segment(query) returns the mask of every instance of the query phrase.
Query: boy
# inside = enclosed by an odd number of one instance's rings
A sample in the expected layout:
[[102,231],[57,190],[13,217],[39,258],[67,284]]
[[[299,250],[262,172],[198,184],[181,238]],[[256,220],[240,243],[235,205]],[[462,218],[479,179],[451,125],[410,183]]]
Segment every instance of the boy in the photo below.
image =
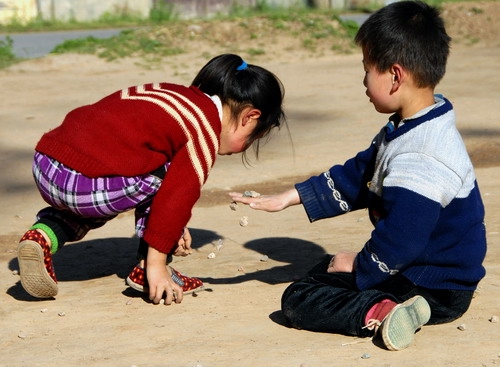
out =
[[306,277],[291,284],[282,296],[282,311],[295,328],[365,337],[379,333],[387,350],[402,350],[413,342],[415,332],[423,325],[449,322],[458,318],[468,309],[475,289],[486,273],[482,264],[486,251],[484,209],[470,159],[456,126],[453,108],[448,100],[433,91],[445,72],[450,40],[437,10],[419,1],[401,1],[389,5],[374,13],[361,27],[354,40],[362,49],[365,74],[363,82],[370,101],[378,112],[392,114],[387,125],[377,134],[368,148],[341,165],[336,165],[319,176],[313,177],[280,194],[248,198],[238,193],[230,193],[233,200],[248,204],[254,209],[277,211],[302,203],[311,222],[367,207],[375,230],[359,252],[341,252],[317,265]]

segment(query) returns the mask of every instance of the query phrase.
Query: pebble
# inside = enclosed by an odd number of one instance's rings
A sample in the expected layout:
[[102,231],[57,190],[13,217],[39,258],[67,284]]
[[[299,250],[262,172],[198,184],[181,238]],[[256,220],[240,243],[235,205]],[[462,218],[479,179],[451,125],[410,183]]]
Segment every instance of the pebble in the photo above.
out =
[[218,252],[221,250],[224,244],[224,240],[223,239],[219,239],[217,242],[217,244],[215,246]]
[[246,216],[242,216],[244,217],[241,217],[239,222],[240,226],[245,227],[248,225],[248,217]]
[[492,323],[498,323],[499,321],[499,317],[495,315],[494,315],[490,317],[489,320]]
[[260,259],[261,262],[267,262],[269,258],[267,255],[263,255]]
[[58,316],[63,317],[66,315],[65,312],[62,311],[58,313]]
[[261,194],[255,191],[245,191],[243,194],[244,197],[251,197],[253,198],[261,196],[259,195]]
[[237,202],[231,202],[229,205],[230,209],[234,211],[236,211],[238,206]]
[[19,273],[19,271],[17,270],[13,270],[12,273],[12,275],[18,275]]
[[369,353],[365,353],[360,357],[363,359],[367,359],[371,358],[371,355]]
[[216,254],[213,252],[212,252],[208,254],[207,257],[208,259],[212,259],[216,257]]
[[467,328],[468,327],[464,324],[460,324],[457,328],[461,331],[465,331]]
[[26,339],[27,338],[27,334],[21,331],[20,333],[19,331],[18,338],[22,339]]
[[47,308],[43,308],[39,311],[42,313],[45,313],[49,310]]

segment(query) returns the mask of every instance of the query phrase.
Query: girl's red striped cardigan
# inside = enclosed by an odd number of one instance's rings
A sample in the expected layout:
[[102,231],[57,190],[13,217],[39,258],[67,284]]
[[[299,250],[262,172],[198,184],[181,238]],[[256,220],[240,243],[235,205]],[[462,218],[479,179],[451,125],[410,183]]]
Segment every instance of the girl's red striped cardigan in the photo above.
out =
[[168,172],[152,203],[144,238],[152,247],[167,254],[178,241],[191,216],[192,208],[200,196],[202,187],[215,160],[219,145],[221,123],[217,107],[211,99],[197,88],[165,83],[160,83],[131,87],[114,93],[93,104],[77,108],[68,114],[61,125],[42,136],[35,149],[89,177],[123,176],[130,177],[149,173],[170,161]]

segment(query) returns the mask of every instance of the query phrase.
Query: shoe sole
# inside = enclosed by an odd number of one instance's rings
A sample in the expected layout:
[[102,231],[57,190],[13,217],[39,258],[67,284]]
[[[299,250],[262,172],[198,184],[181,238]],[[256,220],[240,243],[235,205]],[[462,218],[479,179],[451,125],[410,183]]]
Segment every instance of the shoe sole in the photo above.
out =
[[380,332],[385,346],[390,350],[397,351],[407,348],[413,342],[414,338],[415,332],[429,321],[431,314],[430,308],[426,300],[420,296],[416,296],[398,305],[391,311],[382,324],[380,328]]
[[57,295],[58,291],[57,283],[52,279],[45,268],[44,259],[44,253],[42,248],[36,241],[26,240],[20,243],[18,247],[18,259],[20,270],[21,283],[26,292],[37,298],[51,298]]

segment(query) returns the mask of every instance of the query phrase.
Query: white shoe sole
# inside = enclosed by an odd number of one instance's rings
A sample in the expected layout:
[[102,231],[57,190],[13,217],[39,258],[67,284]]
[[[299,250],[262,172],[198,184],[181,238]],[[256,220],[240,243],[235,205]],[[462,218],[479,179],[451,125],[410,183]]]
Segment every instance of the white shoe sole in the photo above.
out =
[[20,270],[21,283],[24,289],[32,296],[38,298],[51,298],[57,295],[58,291],[57,283],[52,279],[45,268],[44,259],[44,253],[42,248],[37,242],[30,240],[23,240],[18,247],[18,259]]
[[381,334],[384,345],[390,350],[396,351],[404,349],[411,345],[414,339],[415,332],[429,321],[431,314],[430,308],[425,298],[419,296],[415,296],[410,299],[396,306],[387,316],[382,323],[379,330]]

